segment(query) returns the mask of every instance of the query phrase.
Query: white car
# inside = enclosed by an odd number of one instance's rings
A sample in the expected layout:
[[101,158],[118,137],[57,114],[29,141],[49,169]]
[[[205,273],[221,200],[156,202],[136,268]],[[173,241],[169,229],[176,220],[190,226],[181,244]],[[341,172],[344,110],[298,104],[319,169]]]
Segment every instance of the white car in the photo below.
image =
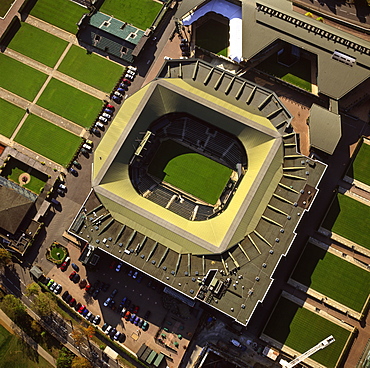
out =
[[50,285],[49,289],[51,290],[49,291],[54,291],[55,289],[58,284],[55,282],[51,285]]
[[104,125],[101,123],[99,122],[96,122],[95,125],[95,127],[102,128],[100,129],[104,128]]
[[117,91],[116,92],[115,90],[114,95],[121,98],[123,97],[122,94]]
[[106,113],[102,113],[102,116],[108,119],[112,118],[111,117],[111,114]]
[[134,80],[134,76],[130,74],[128,74],[126,73],[124,77],[124,78],[129,80],[132,81]]
[[99,118],[98,119],[104,123],[107,123],[108,122],[107,118],[103,116],[99,116]]
[[107,336],[112,329],[112,326],[110,325],[109,325],[104,332]]
[[115,272],[119,272],[122,266],[122,263],[121,262],[119,263],[118,264],[115,270],[117,271]]
[[114,336],[113,338],[114,340],[118,340],[121,334],[119,331],[117,331]]
[[92,323],[96,325],[100,323],[101,319],[100,315],[96,315],[94,319],[93,318]]
[[86,320],[91,320],[89,319],[93,316],[92,312],[89,311],[87,315],[85,317]]
[[126,71],[126,73],[131,75],[135,75],[137,73],[133,70],[130,69]]
[[111,297],[108,297],[104,303],[103,305],[106,307],[108,306],[112,299]]
[[89,151],[93,150],[91,149],[93,148],[89,145],[85,143],[84,143],[82,147],[83,148]]
[[62,290],[62,286],[59,284],[57,284],[53,291],[55,294],[59,294]]
[[135,71],[136,72],[137,71],[137,67],[135,66],[130,66],[132,65],[128,66],[128,69],[131,70]]
[[164,60],[172,60],[172,58],[167,56],[164,56]]
[[59,189],[61,189],[65,191],[67,188],[64,184],[59,184]]

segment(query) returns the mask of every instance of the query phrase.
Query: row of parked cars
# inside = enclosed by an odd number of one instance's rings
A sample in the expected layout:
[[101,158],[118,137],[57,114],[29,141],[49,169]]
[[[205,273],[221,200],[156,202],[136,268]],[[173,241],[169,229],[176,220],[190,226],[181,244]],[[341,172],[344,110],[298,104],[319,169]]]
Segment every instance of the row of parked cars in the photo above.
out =
[[117,103],[121,103],[123,97],[126,92],[134,79],[137,72],[137,67],[133,66],[128,66],[123,77],[112,94],[111,96],[112,100],[116,102]]

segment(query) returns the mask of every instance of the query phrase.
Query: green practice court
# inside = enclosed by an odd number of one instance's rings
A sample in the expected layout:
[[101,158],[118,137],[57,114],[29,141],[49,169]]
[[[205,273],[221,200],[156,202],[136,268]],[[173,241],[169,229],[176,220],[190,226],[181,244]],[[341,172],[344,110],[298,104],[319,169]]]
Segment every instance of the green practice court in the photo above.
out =
[[0,86],[5,89],[13,93],[30,101],[34,99],[47,78],[47,75],[34,69],[34,68],[28,66],[1,53],[0,54],[0,70],[5,72],[0,72]]
[[316,314],[283,297],[281,297],[272,313],[263,333],[268,336],[297,351],[303,353],[313,347],[321,341],[331,335],[335,337],[335,342],[323,349],[313,354],[310,358],[329,368],[334,368],[346,346],[348,340],[351,334],[351,332]]
[[99,11],[105,14],[113,16],[115,18],[125,22],[134,26],[144,31],[151,26],[162,7],[162,5],[152,0],[124,0],[126,1],[118,0],[105,0],[102,5]]
[[361,312],[368,298],[370,287],[370,273],[363,269],[340,258],[335,255],[328,252],[323,249],[312,244],[308,243],[304,250],[300,259],[296,266],[291,278],[344,305],[358,312]]
[[360,148],[351,166],[347,175],[365,184],[370,186],[370,145],[362,143]]
[[334,200],[330,209],[322,225],[324,228],[364,247],[370,250],[370,234],[368,230],[370,226],[370,207],[347,196],[340,194],[339,193]]
[[22,109],[12,104],[7,101],[0,98],[0,122],[1,120],[0,129],[0,133],[8,138],[10,138],[16,128],[25,114],[25,110]]
[[215,204],[221,195],[232,173],[231,169],[195,152],[194,151],[171,140],[166,140],[161,145],[155,155],[148,169],[149,174],[180,189],[181,190],[194,196],[210,204]]
[[123,66],[119,65],[96,54],[89,53],[84,49],[75,45],[73,45],[65,56],[58,69],[61,72],[87,84],[94,87],[99,90],[109,93],[114,87],[123,72]]
[[71,1],[67,0],[38,0],[30,13],[31,15],[55,26],[71,33],[76,34],[78,29],[77,24],[85,13],[89,13],[89,10]]
[[38,105],[83,127],[89,127],[95,120],[102,106],[102,101],[71,86],[56,79],[52,78],[45,89],[37,102]]
[[81,138],[61,128],[34,115],[30,115],[25,121],[15,138],[15,141],[38,153],[63,166],[67,165],[73,157],[75,153],[82,141]]
[[26,56],[50,67],[54,67],[60,57],[68,44],[67,42],[53,35],[33,26],[23,22],[21,27],[15,35],[9,45],[9,48],[14,50]]

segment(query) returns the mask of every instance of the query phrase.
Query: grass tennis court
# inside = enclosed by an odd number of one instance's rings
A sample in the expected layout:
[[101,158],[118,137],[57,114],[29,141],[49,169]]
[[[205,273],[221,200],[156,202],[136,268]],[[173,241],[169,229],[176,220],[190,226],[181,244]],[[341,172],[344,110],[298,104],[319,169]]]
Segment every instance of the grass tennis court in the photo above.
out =
[[361,312],[368,297],[370,286],[370,274],[366,271],[312,244],[308,243],[291,277],[297,281],[356,311]]
[[22,23],[21,27],[10,42],[9,47],[10,48],[20,53],[44,64],[53,68],[68,44],[67,42],[51,34],[26,23]]
[[167,140],[162,143],[155,155],[148,169],[150,174],[190,194],[210,204],[215,204],[220,196],[227,183],[232,171],[231,169],[195,152],[188,148],[171,140]]
[[2,0],[0,3],[0,17],[4,17],[7,13],[11,6],[14,1],[15,0]]
[[17,106],[14,105],[0,98],[0,122],[1,120],[0,129],[0,134],[10,138],[16,128],[20,122],[25,113],[25,111]]
[[281,297],[278,302],[263,333],[301,353],[305,352],[327,337],[333,335],[336,341],[330,345],[311,356],[311,358],[329,368],[334,368],[342,352],[351,333],[350,332],[310,311],[299,306],[293,302],[285,298]]
[[35,17],[45,21],[67,31],[71,33],[76,34],[78,29],[77,24],[81,18],[84,13],[89,13],[89,10],[69,0],[38,0],[32,10],[30,14]]
[[360,148],[352,164],[348,174],[353,178],[365,184],[370,185],[370,145],[363,143]]
[[0,70],[7,71],[0,73],[0,86],[9,91],[30,101],[34,99],[44,82],[46,81],[47,75],[32,68],[1,53],[0,54]]
[[37,102],[38,105],[76,123],[77,124],[84,127],[89,127],[95,120],[102,106],[102,101],[54,78],[52,78]]
[[229,28],[228,24],[222,23],[217,21],[213,19],[211,19],[206,22],[196,29],[196,45],[200,47],[210,51],[216,54],[228,57],[229,37]]
[[88,54],[84,48],[73,45],[66,55],[58,69],[59,71],[96,88],[107,93],[111,91],[117,82],[123,71],[123,67],[95,54]]
[[25,367],[30,368],[51,368],[52,366],[33,349],[29,345],[16,335],[10,333],[0,324],[0,359],[2,367],[17,368],[21,368]]
[[128,23],[144,31],[151,26],[154,20],[161,9],[162,5],[152,0],[124,0],[126,1],[118,0],[105,0],[99,11],[105,14],[110,15],[120,20]]
[[338,194],[333,203],[324,221],[322,226],[327,229],[360,245],[370,250],[370,234],[368,231],[370,224],[370,207],[347,196],[340,194]]
[[81,142],[81,138],[65,130],[34,115],[30,115],[24,123],[15,138],[15,141],[42,155],[59,164],[65,166],[69,163],[75,153]]
[[311,65],[310,61],[304,58],[300,58],[300,60],[293,65],[289,67],[279,64],[277,60],[277,54],[271,56],[259,64],[256,68],[267,73],[301,88],[311,92]]

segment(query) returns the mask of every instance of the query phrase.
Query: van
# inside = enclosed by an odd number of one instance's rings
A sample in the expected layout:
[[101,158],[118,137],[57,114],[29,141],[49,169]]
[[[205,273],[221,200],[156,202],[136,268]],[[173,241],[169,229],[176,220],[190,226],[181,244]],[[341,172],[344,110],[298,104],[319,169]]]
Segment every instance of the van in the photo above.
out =
[[59,206],[60,204],[60,202],[54,198],[52,198],[51,201],[52,204],[56,206]]

